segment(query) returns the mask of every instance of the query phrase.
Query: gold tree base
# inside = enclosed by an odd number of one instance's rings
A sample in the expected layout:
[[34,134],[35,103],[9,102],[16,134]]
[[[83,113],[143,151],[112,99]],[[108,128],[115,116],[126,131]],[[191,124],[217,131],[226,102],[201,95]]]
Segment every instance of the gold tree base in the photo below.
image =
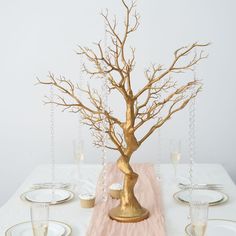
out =
[[115,220],[119,222],[128,223],[134,223],[142,221],[148,218],[149,216],[149,212],[148,210],[144,208],[136,209],[135,210],[131,208],[130,210],[127,209],[122,211],[122,210],[119,206],[115,208],[112,208],[109,212],[109,217],[113,220]]

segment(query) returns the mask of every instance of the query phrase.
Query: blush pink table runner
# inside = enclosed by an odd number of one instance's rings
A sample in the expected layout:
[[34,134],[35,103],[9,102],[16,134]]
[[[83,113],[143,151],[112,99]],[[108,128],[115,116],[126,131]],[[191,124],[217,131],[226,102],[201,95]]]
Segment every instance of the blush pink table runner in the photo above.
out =
[[[110,219],[108,216],[108,211],[119,204],[119,200],[113,200],[110,196],[106,202],[101,201],[102,195],[102,191],[101,186],[97,188],[96,200],[96,204],[93,210],[93,214],[89,226],[87,233],[87,236],[166,236],[165,227],[163,214],[163,210],[161,198],[160,185],[156,178],[154,169],[153,165],[149,164],[132,164],[134,171],[139,174],[138,181],[135,187],[135,193],[137,198],[143,207],[147,208],[150,212],[150,217],[146,220],[136,223],[120,223]],[[122,182],[122,175],[114,164],[110,164],[106,167],[107,171],[106,182],[108,186],[116,182]]]

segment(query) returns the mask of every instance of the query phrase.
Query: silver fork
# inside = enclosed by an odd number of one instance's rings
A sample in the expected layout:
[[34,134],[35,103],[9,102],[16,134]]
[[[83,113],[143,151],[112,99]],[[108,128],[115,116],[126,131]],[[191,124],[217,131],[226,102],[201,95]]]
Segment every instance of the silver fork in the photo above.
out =
[[[205,184],[202,183],[198,184],[194,184],[193,187],[195,189],[209,189],[216,190],[220,190],[224,188],[222,184]],[[192,185],[188,184],[179,183],[178,186],[182,189],[188,189],[192,187],[190,186]]]

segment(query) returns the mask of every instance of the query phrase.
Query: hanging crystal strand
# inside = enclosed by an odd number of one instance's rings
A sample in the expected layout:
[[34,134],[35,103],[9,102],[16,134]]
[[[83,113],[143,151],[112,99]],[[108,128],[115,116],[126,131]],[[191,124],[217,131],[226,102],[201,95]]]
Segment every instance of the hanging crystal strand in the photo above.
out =
[[189,180],[192,187],[193,185],[193,168],[195,156],[195,98],[193,98],[191,102],[190,100],[189,115],[189,155],[190,159],[189,174]]
[[[108,137],[106,130],[107,132],[107,121],[105,115],[103,115],[102,128],[102,164],[103,168],[101,178],[102,197],[102,201],[105,202],[107,201],[107,183],[106,179],[107,175],[107,152],[106,148]],[[108,90],[107,80],[107,76],[104,72],[104,78],[102,86],[102,96],[104,111],[107,111],[108,107],[108,95],[109,91]],[[105,54],[105,58],[107,55],[107,49],[106,51],[107,43],[107,36],[106,25],[105,28],[105,37],[104,42]]]
[[[80,191],[82,188],[81,184],[82,182],[80,181],[82,168],[81,167],[82,163],[84,160],[84,144],[83,135],[82,122],[82,118],[80,112],[78,112],[77,115],[77,129],[76,140],[78,140],[74,142],[74,157],[77,167],[77,183],[75,187],[77,188],[77,192],[80,193]],[[82,71],[83,67],[83,59],[81,55],[80,62],[79,81],[78,86],[83,89],[84,84],[83,83]],[[77,91],[80,93],[80,97],[82,97],[82,95],[80,92],[80,90]]]
[[51,165],[51,173],[52,191],[52,202],[54,202],[55,181],[55,117],[54,100],[54,94],[53,85],[51,85],[50,88],[50,147]]
[[[79,111],[78,114],[78,129],[77,138],[79,142],[79,146],[80,154],[81,154],[80,156],[80,160],[83,160],[84,158],[84,149],[83,151],[84,140],[82,124],[83,124],[82,121],[81,113]],[[83,89],[84,87],[84,82],[82,73],[83,67],[83,57],[82,55],[80,59],[80,63],[79,84],[80,88]],[[79,91],[80,92],[80,96],[81,98],[83,97],[81,92]]]
[[163,142],[162,138],[162,134],[161,129],[157,130],[159,131],[158,134],[158,145],[159,151],[158,149],[159,158],[158,158],[160,162],[162,159],[162,153],[163,155],[162,151],[163,153],[162,146],[162,140]]
[[[102,127],[103,131],[102,138],[102,163],[103,169],[101,182],[102,188],[102,200],[105,202],[107,199],[107,183],[106,179],[107,175],[107,152],[106,148],[107,142],[107,131],[106,133],[107,127],[106,118],[104,114],[103,118]],[[107,107],[107,94],[104,94],[104,111]],[[104,90],[107,89],[106,83],[104,82],[103,86],[102,86]]]
[[160,181],[160,171],[161,173],[160,168],[160,166],[162,158],[162,139],[161,130],[159,129],[158,135],[157,139],[158,137],[157,147],[158,145],[158,149],[157,156],[158,154],[157,158],[158,162],[157,160],[157,177]]
[[[189,111],[189,158],[190,162],[189,163],[189,173],[190,189],[190,193],[189,191],[190,197],[190,203],[192,200],[192,193],[194,189],[194,182],[193,178],[194,170],[194,162],[196,153],[196,149],[195,130],[195,118],[196,102],[194,97],[190,102]],[[194,80],[196,80],[196,73],[194,68]],[[192,91],[194,94],[194,87]]]

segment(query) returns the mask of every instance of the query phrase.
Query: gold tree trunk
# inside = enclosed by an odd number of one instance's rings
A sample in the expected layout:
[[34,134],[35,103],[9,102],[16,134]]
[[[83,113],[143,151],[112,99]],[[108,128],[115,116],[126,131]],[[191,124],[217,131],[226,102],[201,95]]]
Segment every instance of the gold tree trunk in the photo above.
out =
[[109,214],[110,218],[111,218],[120,222],[136,222],[141,221],[147,218],[148,218],[149,214],[148,210],[142,207],[136,198],[134,192],[134,187],[136,183],[138,178],[138,174],[134,172],[129,163],[130,157],[127,157],[121,156],[118,160],[117,164],[119,169],[121,170],[124,175],[124,178],[123,189],[121,193],[120,202],[119,206],[116,207],[110,210]]
[[[124,155],[119,158],[117,162],[118,167],[123,174],[124,174],[124,178],[123,189],[121,193],[120,202],[119,206],[110,210],[109,215],[112,219],[122,222],[136,222],[141,221],[149,217],[149,211],[142,207],[136,198],[134,192],[134,188],[138,178],[138,174],[134,172],[129,162],[131,157],[134,152],[138,149],[139,145],[135,136],[134,131],[135,116],[134,115],[134,99],[126,99],[126,121],[123,127],[124,136],[127,146],[124,151]],[[133,96],[131,89],[128,93],[132,98]]]

